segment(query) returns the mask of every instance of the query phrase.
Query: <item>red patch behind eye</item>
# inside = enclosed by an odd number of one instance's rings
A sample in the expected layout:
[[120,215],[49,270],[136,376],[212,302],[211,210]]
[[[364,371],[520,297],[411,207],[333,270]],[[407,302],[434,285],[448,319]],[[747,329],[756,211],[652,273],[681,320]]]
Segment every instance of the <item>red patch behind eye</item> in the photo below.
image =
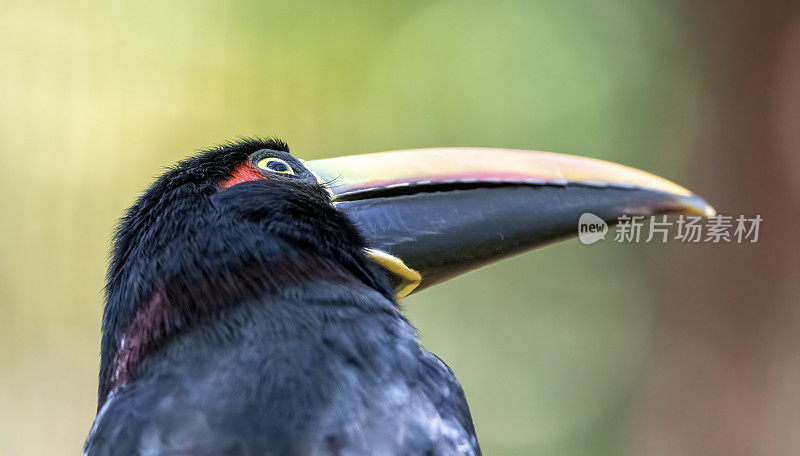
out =
[[227,180],[221,182],[220,187],[222,189],[226,189],[232,186],[245,182],[263,179],[266,177],[250,163],[245,163],[238,167]]

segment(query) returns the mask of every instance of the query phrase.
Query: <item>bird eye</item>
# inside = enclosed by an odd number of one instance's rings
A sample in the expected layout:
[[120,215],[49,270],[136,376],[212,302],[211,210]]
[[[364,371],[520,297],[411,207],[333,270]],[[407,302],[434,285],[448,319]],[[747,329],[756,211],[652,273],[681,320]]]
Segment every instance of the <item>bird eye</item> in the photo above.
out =
[[260,159],[257,163],[258,168],[267,171],[280,174],[294,175],[295,173],[289,164],[283,160],[273,157],[268,157],[266,158]]

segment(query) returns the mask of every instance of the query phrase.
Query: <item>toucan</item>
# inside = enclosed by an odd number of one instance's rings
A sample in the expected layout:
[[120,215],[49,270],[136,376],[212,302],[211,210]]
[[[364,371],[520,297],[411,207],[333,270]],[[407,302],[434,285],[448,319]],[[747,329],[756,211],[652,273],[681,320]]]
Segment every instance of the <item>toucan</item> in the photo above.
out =
[[179,162],[154,181],[122,217],[115,233],[107,277],[101,336],[97,414],[83,449],[85,455],[481,455],[481,450],[463,390],[448,365],[420,345],[417,333],[398,305],[398,299],[500,259],[576,234],[580,214],[591,213],[612,224],[620,215],[686,213],[709,216],[715,212],[702,198],[671,182],[645,172],[599,160],[549,153],[506,149],[446,148],[397,151],[305,161],[293,156],[282,140],[257,138],[222,144]]

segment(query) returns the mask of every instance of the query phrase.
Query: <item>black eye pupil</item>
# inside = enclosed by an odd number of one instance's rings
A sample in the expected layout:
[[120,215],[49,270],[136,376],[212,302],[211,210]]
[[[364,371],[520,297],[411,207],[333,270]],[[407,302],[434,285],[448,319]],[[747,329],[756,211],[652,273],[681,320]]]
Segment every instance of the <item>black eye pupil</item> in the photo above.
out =
[[284,172],[288,171],[288,167],[284,162],[276,161],[272,161],[268,163],[267,167],[272,170],[278,172]]

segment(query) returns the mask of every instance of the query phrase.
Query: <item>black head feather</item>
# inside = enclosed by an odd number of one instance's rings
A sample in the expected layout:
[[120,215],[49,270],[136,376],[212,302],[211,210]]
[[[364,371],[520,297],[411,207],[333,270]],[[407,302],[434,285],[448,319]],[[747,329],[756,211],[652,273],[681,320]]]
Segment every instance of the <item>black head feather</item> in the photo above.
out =
[[315,276],[372,287],[391,300],[394,295],[385,277],[363,254],[364,241],[352,223],[332,206],[327,190],[315,180],[273,177],[238,184],[223,190],[220,185],[243,164],[262,151],[283,156],[299,168],[303,165],[288,154],[288,145],[277,139],[246,139],[205,151],[170,168],[148,188],[122,218],[115,236],[107,281],[102,333],[99,407],[110,392],[132,378],[142,359],[162,347],[170,338],[227,307],[231,306],[256,293],[282,293]]

